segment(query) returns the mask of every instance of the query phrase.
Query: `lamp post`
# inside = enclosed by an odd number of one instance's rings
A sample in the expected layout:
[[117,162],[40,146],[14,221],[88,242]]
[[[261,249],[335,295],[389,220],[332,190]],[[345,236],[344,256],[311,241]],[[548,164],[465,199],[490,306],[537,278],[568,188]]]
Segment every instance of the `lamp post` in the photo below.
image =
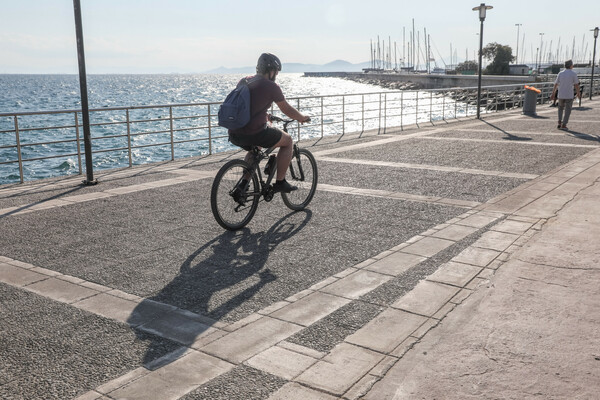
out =
[[90,127],[89,112],[85,60],[82,23],[80,0],[73,0],[76,32],[77,49],[79,70],[80,90],[84,137],[84,146],[86,165],[86,180],[84,180],[84,185],[93,185],[97,183],[93,175],[92,151]]
[[594,35],[594,46],[592,62],[591,80],[590,85],[590,95],[589,97],[591,101],[592,99],[593,90],[594,78],[594,68],[595,64],[596,48],[596,43],[599,33],[599,28],[597,27],[593,29]]
[[515,24],[516,27],[517,25],[517,42],[516,51],[515,64],[518,64],[518,60],[519,46],[519,34],[520,26],[522,26],[522,24]]
[[481,91],[482,65],[482,58],[483,36],[483,23],[486,17],[486,11],[494,7],[487,5],[486,7],[485,3],[481,3],[480,6],[475,7],[471,10],[479,12],[480,26],[480,37],[479,54],[478,77],[478,84],[477,105],[477,109],[476,118],[480,120],[480,113]]

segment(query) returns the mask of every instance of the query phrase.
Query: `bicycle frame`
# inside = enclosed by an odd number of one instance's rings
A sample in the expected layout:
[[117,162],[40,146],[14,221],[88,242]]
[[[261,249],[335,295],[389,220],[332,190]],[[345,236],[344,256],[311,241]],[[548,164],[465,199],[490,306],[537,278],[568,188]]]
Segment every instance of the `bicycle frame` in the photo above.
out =
[[[248,171],[248,175],[243,177],[248,179],[254,170],[257,171],[260,184],[260,192],[254,192],[246,193],[247,196],[258,197],[263,196],[266,201],[271,201],[273,197],[274,193],[268,190],[272,187],[270,185],[277,171],[276,162],[274,164],[265,180],[263,178],[263,174],[260,166],[260,162],[271,154],[275,149],[275,147],[271,147],[263,151],[258,146],[253,146],[251,151],[253,160],[250,164],[250,170]],[[300,174],[300,180],[304,180],[304,174],[299,159],[299,150],[297,145],[295,142],[293,148],[294,154],[298,162],[298,167]],[[287,126],[295,120],[284,120],[275,116],[271,116],[271,121],[283,123],[283,131],[287,133]],[[290,172],[294,178],[298,178],[291,163],[290,166]],[[241,178],[238,182],[238,185],[241,181]]]

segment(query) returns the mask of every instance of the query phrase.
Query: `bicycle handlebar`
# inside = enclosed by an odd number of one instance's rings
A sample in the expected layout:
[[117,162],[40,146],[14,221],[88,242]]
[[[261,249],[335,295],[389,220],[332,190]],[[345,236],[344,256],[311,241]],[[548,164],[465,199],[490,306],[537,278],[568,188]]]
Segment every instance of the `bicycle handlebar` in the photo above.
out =
[[[291,123],[295,121],[294,119],[285,119],[272,115],[270,115],[270,121],[273,122],[279,122],[283,123],[283,130],[287,132],[287,126]],[[309,119],[305,122],[310,122],[310,117]]]

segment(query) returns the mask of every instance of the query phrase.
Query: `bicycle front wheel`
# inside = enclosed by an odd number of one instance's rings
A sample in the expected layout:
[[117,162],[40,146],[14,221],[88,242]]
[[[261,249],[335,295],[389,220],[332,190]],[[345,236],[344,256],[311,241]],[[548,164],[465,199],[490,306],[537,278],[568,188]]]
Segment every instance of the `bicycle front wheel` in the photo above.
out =
[[[253,217],[257,209],[260,195],[260,188],[256,172],[251,168],[249,164],[242,160],[232,160],[225,164],[219,171],[214,179],[211,191],[211,207],[215,220],[224,228],[228,230],[237,230],[242,228],[248,224]],[[248,179],[248,186],[244,191],[240,184],[244,176]]]
[[295,151],[286,175],[286,180],[291,184],[299,188],[289,193],[282,193],[282,197],[283,201],[287,207],[293,210],[302,210],[310,203],[316,191],[318,179],[318,173],[316,161],[311,152],[305,149],[299,149]]

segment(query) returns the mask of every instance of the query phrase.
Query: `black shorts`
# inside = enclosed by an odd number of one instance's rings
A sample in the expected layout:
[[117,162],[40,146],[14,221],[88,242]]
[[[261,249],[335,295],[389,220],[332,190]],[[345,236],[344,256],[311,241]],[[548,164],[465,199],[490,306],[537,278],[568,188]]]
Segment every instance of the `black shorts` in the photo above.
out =
[[242,148],[245,150],[250,151],[253,146],[258,146],[264,148],[268,148],[273,146],[279,142],[282,136],[283,131],[277,128],[271,127],[266,127],[265,129],[254,134],[237,134],[229,133],[229,141],[233,144]]

